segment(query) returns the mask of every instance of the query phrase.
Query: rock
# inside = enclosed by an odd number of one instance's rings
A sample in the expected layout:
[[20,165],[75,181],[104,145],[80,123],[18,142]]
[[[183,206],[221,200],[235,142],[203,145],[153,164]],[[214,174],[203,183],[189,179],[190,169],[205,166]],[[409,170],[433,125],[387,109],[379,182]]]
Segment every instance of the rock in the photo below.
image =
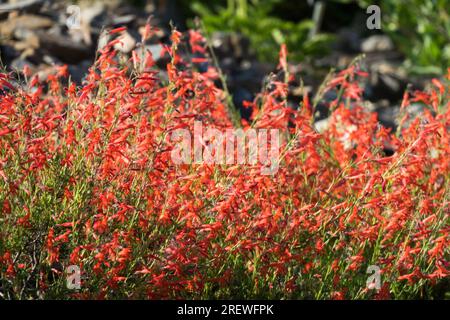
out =
[[87,25],[91,25],[96,18],[104,14],[105,14],[105,6],[102,2],[97,2],[93,5],[83,6],[81,9],[81,23],[83,23]]
[[400,81],[398,78],[388,74],[384,74],[380,73],[379,75],[383,84],[393,93],[397,93],[401,91],[403,91],[401,87]]
[[398,124],[396,119],[398,115],[399,109],[398,105],[393,107],[387,106],[378,106],[376,110],[378,117],[379,122],[385,127],[388,128],[392,128],[390,129],[395,130]]
[[368,79],[368,84],[366,85],[365,92],[366,97],[372,101],[377,101],[381,99],[387,99],[392,102],[397,101],[403,97],[403,93],[406,88],[408,81],[407,77],[403,70],[399,66],[383,61],[376,63],[372,63],[370,66],[370,76]]
[[50,28],[55,23],[50,19],[45,17],[34,15],[30,15],[26,14],[28,15],[23,15],[11,18],[6,21],[0,23],[0,35],[7,37],[11,37],[17,29],[23,29],[33,30],[45,28]]
[[41,65],[39,68],[38,72],[36,74],[38,77],[40,82],[46,81],[48,79],[49,75],[54,74],[55,70],[56,69],[52,66]]
[[124,32],[119,38],[120,42],[114,45],[114,48],[119,51],[123,53],[128,53],[132,51],[135,47],[137,42],[135,38],[128,32]]
[[54,34],[47,33],[42,31],[35,32],[39,38],[41,48],[46,50],[50,54],[55,56],[65,63],[76,63],[82,60],[89,58],[93,53],[90,47],[84,44],[80,43],[76,43],[72,41],[66,36],[54,33]]
[[251,110],[244,107],[243,104],[244,101],[252,101],[254,97],[249,91],[243,88],[236,88],[233,92],[232,97],[234,106],[240,111],[241,117],[247,120],[249,120],[251,115]]
[[390,51],[394,49],[394,45],[392,41],[388,36],[384,35],[375,35],[367,38],[362,41],[361,46],[361,51],[365,53],[377,52],[386,51]]
[[240,34],[235,33],[221,32],[216,32],[212,34],[212,45],[219,59],[227,57],[231,57],[236,59],[240,59],[247,58],[251,56],[250,51],[250,43],[248,39]]
[[236,64],[236,61],[231,57],[225,57],[220,60],[220,66],[222,70],[226,71],[230,71],[235,68]]
[[16,30],[15,28],[13,35],[15,39],[21,40],[25,40],[28,38],[33,36],[34,35],[33,31],[30,30],[25,28],[17,28]]
[[19,56],[19,52],[12,46],[9,44],[1,44],[0,46],[0,50],[1,60],[2,62],[7,64]]
[[264,76],[268,75],[273,69],[273,65],[268,64],[264,63],[259,63],[255,61],[243,60],[239,63],[232,59],[227,58],[220,62],[220,66],[228,71],[227,79],[229,76],[230,87],[232,90],[240,88],[244,88],[250,92],[253,93],[260,91]]
[[314,128],[320,133],[322,133],[326,131],[329,127],[329,118],[324,118],[326,119],[319,120],[314,123]]
[[361,39],[359,34],[354,30],[350,28],[342,28],[338,33],[335,48],[344,52],[352,53],[359,52],[361,47]]
[[33,54],[35,49],[37,49],[39,47],[39,43],[38,39],[36,42],[36,38],[31,38],[31,37],[24,41],[19,41],[14,43],[14,48],[19,51],[21,51],[21,56]]
[[33,71],[34,67],[33,64],[29,61],[25,59],[19,58],[17,58],[12,61],[10,65],[12,67],[10,68],[19,72],[23,70],[26,65],[30,67]]
[[87,74],[92,63],[90,60],[85,60],[80,63],[76,65],[69,65],[68,68],[69,73],[73,82],[74,82],[78,85],[80,85]]
[[57,64],[61,65],[63,63],[56,58],[52,56],[45,54],[42,59],[44,63],[48,64],[49,65],[57,65]]
[[114,26],[125,26],[130,24],[136,20],[136,16],[132,14],[127,14],[129,15],[119,16],[114,16],[111,21],[111,24]]
[[333,101],[337,99],[338,97],[338,91],[334,89],[330,90],[328,90],[324,93],[322,98],[321,100],[328,103]]
[[33,51],[38,48],[39,48],[40,42],[39,44],[39,39],[35,34],[34,32],[29,30],[30,29],[25,29],[19,28],[14,31],[14,36],[15,38],[20,40],[19,42],[15,42],[13,47],[17,50],[22,51],[29,51],[28,54],[30,54],[29,50],[33,50]]
[[97,45],[97,51],[99,51],[103,49],[111,40],[112,37],[111,36],[108,32],[107,30],[103,30],[100,34],[98,38]]
[[8,17],[9,13],[17,11],[32,13],[34,13],[38,12],[40,8],[41,8],[45,1],[43,0],[23,0],[15,2],[12,3],[0,4],[0,19],[4,19]]
[[151,52],[152,56],[155,61],[159,60],[161,58],[163,50],[163,46],[160,44],[151,44],[153,45],[148,45],[144,47],[149,50]]
[[381,100],[385,99],[391,103],[389,104],[397,103],[403,96],[404,91],[410,80],[407,76],[400,60],[394,59],[391,60],[386,58],[386,54],[382,53],[375,53],[371,54],[368,54],[364,62],[363,68],[368,71],[369,75],[364,81],[364,98],[378,104]]
[[[387,107],[383,106],[376,109],[378,116],[379,122],[384,126],[396,130],[399,124],[398,121],[403,115],[399,116],[400,108],[399,106],[391,106]],[[413,103],[405,107],[404,112],[408,113],[408,119],[403,123],[402,128],[406,128],[418,117],[422,114],[425,108],[424,106],[418,103]]]
[[[152,34],[151,38],[144,42],[147,43],[151,43],[156,44],[164,41],[162,40],[164,39],[168,39],[170,34],[168,30],[162,27],[157,26],[159,27],[158,28],[152,30]],[[141,39],[144,34],[145,30],[145,25],[143,25],[138,28],[138,30]],[[151,25],[153,25],[155,19],[151,18]]]

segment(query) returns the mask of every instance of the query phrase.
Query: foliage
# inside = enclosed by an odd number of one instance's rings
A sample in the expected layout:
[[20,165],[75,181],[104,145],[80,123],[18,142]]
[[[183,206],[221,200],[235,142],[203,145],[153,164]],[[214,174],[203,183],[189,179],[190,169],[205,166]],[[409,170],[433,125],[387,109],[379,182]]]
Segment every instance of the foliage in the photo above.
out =
[[291,56],[292,59],[298,60],[302,60],[306,57],[319,55],[327,51],[329,45],[333,39],[331,35],[325,34],[319,34],[310,39],[308,38],[308,34],[313,25],[312,20],[306,20],[296,23],[278,18],[272,12],[276,4],[283,2],[280,0],[227,0],[227,6],[209,6],[197,1],[192,3],[192,10],[200,16],[208,32],[220,31],[229,32],[239,32],[248,37],[259,58],[266,61],[273,61],[277,54],[279,46],[284,43],[294,52]]
[[[354,0],[333,0],[334,2],[346,4],[357,1],[363,10],[373,4],[377,4],[381,7],[382,25],[382,31],[388,33],[392,38],[401,52],[407,57],[406,65],[412,73],[442,74],[450,64],[450,2],[446,0],[425,1],[421,0],[403,1],[392,0],[380,1]],[[286,43],[293,53],[290,58],[301,60],[309,56],[316,56],[325,53],[332,38],[330,34],[319,34],[313,39],[308,39],[308,33],[313,24],[312,20],[306,20],[296,23],[278,18],[273,15],[273,10],[275,6],[286,1],[280,0],[228,0],[226,6],[206,4],[198,1],[192,4],[192,8],[204,21],[209,31],[235,31],[243,33],[250,38],[260,57],[265,60],[271,60],[281,43]]]
[[405,64],[411,72],[419,74],[443,74],[450,65],[450,2],[446,0],[440,0],[426,1],[420,0],[402,1],[390,0],[376,1],[358,0],[359,5],[363,8],[367,8],[369,5],[376,4],[380,6],[383,23],[382,30],[390,35],[398,47],[405,55],[408,59]]
[[450,64],[450,2],[446,0],[425,1],[417,0],[411,1],[382,1],[381,5],[383,18],[386,26],[386,30],[409,59],[408,63],[411,70],[418,73],[433,73],[442,74]]
[[[260,95],[246,105],[252,110],[251,124],[242,120],[242,128],[278,128],[283,134],[279,171],[273,176],[262,176],[259,165],[215,165],[204,163],[177,165],[170,160],[174,144],[170,134],[177,128],[192,128],[195,119],[221,131],[232,126],[224,93],[214,85],[218,72],[211,67],[203,74],[197,71],[189,56],[181,58],[177,49],[183,35],[173,30],[166,76],[157,69],[150,53],[133,52],[130,59],[114,50],[115,40],[102,49],[82,86],[63,85],[68,69],[60,66],[44,83],[24,69],[25,83],[16,85],[8,74],[0,74],[0,293],[5,299],[152,298],[262,298],[367,299],[440,297],[438,288],[449,275],[449,173],[450,141],[449,76],[445,82],[434,80],[430,91],[406,94],[403,103],[399,134],[394,134],[379,126],[375,115],[364,108],[359,81],[365,75],[356,63],[328,79],[311,104],[307,96],[297,110],[287,107],[287,84],[275,77]],[[329,104],[331,112],[330,128],[320,135],[312,126],[314,108],[327,90],[338,90],[338,98]],[[80,291],[67,290],[64,271],[68,265],[79,265],[83,278]],[[382,288],[378,291],[366,287],[367,269],[371,264],[381,267]],[[197,54],[205,52],[202,35],[192,30],[189,34],[189,45]],[[408,106],[413,102],[422,104],[426,109],[420,118],[409,119]],[[284,46],[280,56],[280,68],[287,71]],[[395,152],[387,157],[382,150],[388,147]],[[148,26],[143,38],[153,34]]]

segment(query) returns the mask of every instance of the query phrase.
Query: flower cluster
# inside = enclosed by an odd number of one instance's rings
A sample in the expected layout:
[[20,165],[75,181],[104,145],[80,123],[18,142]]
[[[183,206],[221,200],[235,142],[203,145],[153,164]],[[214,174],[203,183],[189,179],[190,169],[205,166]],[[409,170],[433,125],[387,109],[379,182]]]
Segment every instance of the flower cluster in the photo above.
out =
[[[129,57],[113,50],[118,38],[103,48],[80,88],[67,80],[67,67],[60,67],[45,81],[27,74],[23,84],[14,83],[10,74],[0,74],[0,298],[152,298],[311,298],[315,299],[368,298],[407,298],[430,297],[449,277],[450,95],[449,84],[435,79],[427,92],[407,92],[403,101],[398,133],[393,133],[379,125],[375,114],[368,111],[363,101],[359,80],[366,76],[356,63],[327,80],[322,91],[337,90],[338,96],[330,105],[329,128],[320,134],[314,129],[313,118],[320,94],[311,102],[307,95],[296,109],[289,106],[287,100],[289,77],[272,77],[265,90],[245,106],[251,110],[251,118],[237,123],[244,131],[253,128],[277,129],[282,132],[278,171],[273,175],[261,175],[261,164],[174,163],[170,156],[175,144],[170,133],[183,127],[192,131],[196,121],[223,131],[237,126],[226,93],[219,85],[220,72],[211,66],[205,68],[207,53],[204,36],[193,30],[188,35],[189,41],[184,45],[182,33],[173,30],[170,45],[165,47],[166,70],[159,70],[150,51],[136,50]],[[67,289],[65,267],[77,265],[81,271],[81,288],[76,291]],[[382,287],[378,290],[366,286],[367,268],[372,265],[380,266]],[[422,103],[425,111],[418,117],[409,119],[408,106],[412,103]],[[283,46],[280,56],[280,73],[287,75],[286,50]],[[153,28],[146,26],[142,42],[153,36]],[[190,49],[190,54],[179,55],[181,44]],[[116,29],[111,34],[119,34],[124,30]]]

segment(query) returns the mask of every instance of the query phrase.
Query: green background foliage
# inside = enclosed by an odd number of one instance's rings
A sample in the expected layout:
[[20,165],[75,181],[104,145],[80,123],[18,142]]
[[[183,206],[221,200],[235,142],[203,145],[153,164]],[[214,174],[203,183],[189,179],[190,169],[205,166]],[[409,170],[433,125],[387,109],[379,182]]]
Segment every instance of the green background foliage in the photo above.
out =
[[[329,34],[322,33],[310,38],[308,36],[309,31],[314,25],[313,21],[307,19],[297,22],[281,18],[276,15],[276,11],[280,10],[280,6],[286,5],[286,1],[278,0],[229,0],[224,3],[221,1],[204,2],[198,1],[192,3],[190,7],[193,12],[201,17],[208,32],[220,31],[225,32],[238,32],[248,37],[257,54],[258,58],[264,61],[274,61],[278,54],[279,48],[282,43],[286,43],[292,53],[290,57],[295,60],[302,60],[306,57],[322,54],[326,52],[333,37]],[[306,0],[303,5],[299,5],[298,10],[307,9]]]
[[450,1],[446,0],[433,0],[429,1],[419,0],[400,1],[386,0],[380,3],[382,12],[383,26],[383,31],[388,33],[393,39],[399,49],[406,55],[408,59],[406,63],[410,70],[415,73],[442,73],[450,64]]
[[[199,1],[177,0],[178,4],[188,16],[197,15],[202,18],[207,31],[229,31],[240,32],[249,38],[259,58],[266,61],[274,61],[280,44],[286,43],[291,52],[297,52],[289,57],[294,60],[303,60],[307,57],[316,57],[327,52],[333,39],[332,35],[328,33],[320,33],[312,38],[308,37],[309,30],[313,27],[314,23],[311,19],[312,8],[306,1],[270,0],[229,0]],[[345,7],[338,5],[357,3],[365,15],[365,9],[370,5],[375,4],[381,6],[382,32],[386,33],[393,39],[398,49],[407,57],[405,65],[411,73],[442,74],[450,64],[450,0],[410,0],[406,1],[390,0],[375,1],[361,0],[328,0],[325,19],[332,19],[339,23],[348,20],[349,13]]]

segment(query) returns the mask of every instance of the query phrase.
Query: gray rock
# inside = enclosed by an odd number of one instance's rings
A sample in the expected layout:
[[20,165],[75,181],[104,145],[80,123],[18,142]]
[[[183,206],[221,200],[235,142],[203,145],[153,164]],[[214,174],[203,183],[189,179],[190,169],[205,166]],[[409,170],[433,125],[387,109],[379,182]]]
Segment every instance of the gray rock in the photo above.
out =
[[329,127],[329,122],[330,122],[329,118],[324,118],[326,119],[319,120],[314,123],[314,128],[320,133],[322,133],[326,131]]
[[56,58],[52,56],[45,54],[42,59],[44,63],[45,63],[49,65],[54,65],[59,64],[59,65],[63,64]]
[[244,36],[240,34],[236,33],[220,32],[216,32],[212,34],[211,40],[214,50],[219,59],[227,57],[231,57],[240,59],[250,57],[250,43],[248,39]]
[[112,25],[121,26],[127,25],[130,24],[136,20],[136,16],[132,14],[127,14],[129,15],[119,16],[114,16],[111,21]]
[[31,37],[35,36],[33,31],[29,30],[31,29],[21,28],[17,28],[16,30],[15,28],[13,35],[15,39],[21,40],[25,40]]
[[[404,113],[400,114],[400,106],[391,106],[389,107],[380,107],[376,109],[378,116],[379,122],[384,126],[395,130],[399,126],[398,120],[402,117]],[[406,128],[418,117],[423,113],[425,108],[422,104],[418,103],[413,103],[405,107],[405,111],[408,115],[408,119],[403,123],[402,128]]]
[[100,34],[98,38],[97,51],[99,51],[103,49],[111,40],[112,37],[111,36],[108,32],[107,30],[103,30]]
[[365,93],[368,98],[373,101],[377,101],[381,99],[388,99],[391,101],[397,101],[403,97],[403,93],[406,88],[407,84],[406,80],[402,79],[397,73],[388,73],[378,72],[372,71],[368,80],[368,84],[366,86],[366,91]]
[[1,60],[2,62],[7,64],[19,56],[19,52],[10,45],[6,44],[1,44],[0,47],[0,52]]
[[361,39],[358,33],[354,30],[350,28],[342,28],[338,33],[336,48],[345,52],[350,52],[350,53],[359,51],[361,47]]
[[164,47],[160,44],[152,44],[144,47],[149,50],[151,52],[152,56],[155,61],[159,60],[162,54],[163,48]]
[[29,61],[25,59],[19,58],[17,58],[12,61],[10,65],[12,70],[22,71],[26,64],[27,65],[33,68],[33,64]]
[[68,70],[72,80],[73,81],[77,84],[80,85],[87,74],[92,63],[90,60],[83,60],[82,62],[76,65],[68,65]]
[[81,10],[81,17],[82,23],[86,24],[87,25],[91,25],[95,18],[99,17],[100,16],[105,13],[105,6],[104,4],[100,2],[96,2],[94,5],[90,5],[86,7],[82,7]]
[[394,45],[392,41],[388,36],[384,35],[373,35],[375,36],[370,36],[370,37],[363,40],[361,44],[361,51],[366,53],[377,52],[386,51],[390,51],[394,49]]
[[82,43],[78,43],[71,41],[71,39],[66,36],[57,34],[51,34],[46,32],[38,31],[36,33],[39,38],[40,43],[42,48],[52,55],[56,56],[56,57],[65,63],[76,63],[83,60],[88,58],[92,55],[92,51],[90,47]]
[[143,52],[141,51],[144,51],[144,53],[148,51],[152,54],[152,57],[154,61],[158,61],[161,57],[161,55],[163,50],[163,46],[160,44],[149,44],[151,45],[146,45],[138,47],[138,48],[136,51],[138,56],[140,57],[141,55],[144,56]]
[[32,13],[34,13],[38,12],[40,8],[41,8],[45,1],[43,0],[20,0],[22,1],[18,1],[10,3],[0,4],[0,19],[4,19],[8,17],[9,13],[17,11]]
[[121,41],[120,42],[114,45],[114,48],[119,51],[123,53],[128,53],[132,51],[135,48],[137,41],[129,32],[125,32],[120,36],[117,38]]
[[0,34],[6,37],[12,36],[17,29],[27,30],[33,30],[46,28],[50,28],[55,23],[51,19],[35,15],[30,15],[26,14],[20,16],[12,17],[5,21],[0,23]]
[[379,121],[384,127],[389,128],[395,130],[398,124],[397,121],[398,114],[399,110],[398,106],[389,107],[381,106],[376,109],[376,111],[378,115],[378,119]]

